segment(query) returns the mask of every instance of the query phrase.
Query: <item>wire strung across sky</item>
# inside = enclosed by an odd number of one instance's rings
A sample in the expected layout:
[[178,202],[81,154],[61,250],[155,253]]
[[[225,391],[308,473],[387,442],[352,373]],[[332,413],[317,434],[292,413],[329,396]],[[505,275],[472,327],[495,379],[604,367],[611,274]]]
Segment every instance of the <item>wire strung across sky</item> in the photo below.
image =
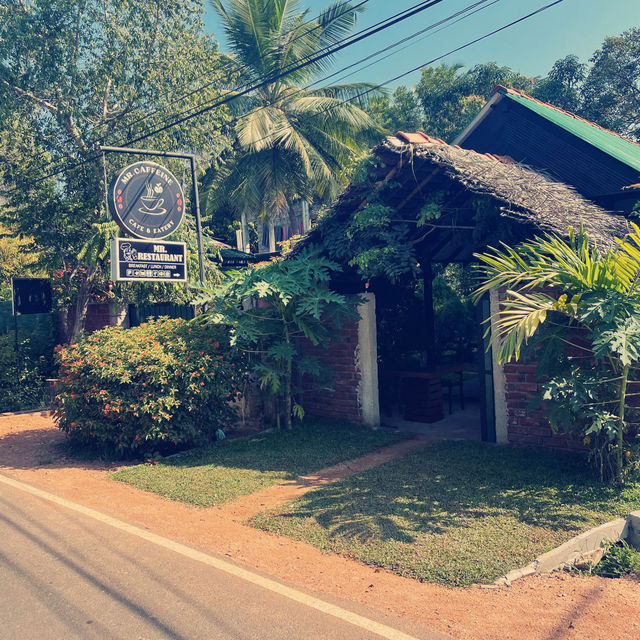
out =
[[[445,0],[423,0],[408,9],[398,13],[340,41],[334,45],[326,47],[315,54],[295,63],[286,71],[281,71],[239,91],[229,91],[225,96],[206,106],[199,108],[194,112],[187,115],[181,115],[175,120],[156,129],[119,143],[117,146],[129,146],[183,123],[239,98],[279,80],[284,77],[334,54],[341,50],[376,34],[433,6],[439,4]],[[100,154],[96,154],[81,161],[54,171],[32,181],[32,185],[99,160]],[[16,191],[18,187],[4,192],[6,194]]]
[[[119,140],[112,146],[129,146],[184,122],[253,92],[301,69],[333,55],[339,51],[413,16],[444,1],[445,0],[422,0],[416,4],[357,32],[322,48],[281,68],[277,73],[256,82],[250,81],[226,91],[220,96],[172,115],[176,120],[168,124],[167,119],[160,122],[160,128],[146,131],[133,138]],[[216,78],[204,85],[187,93],[171,103],[180,102],[201,90],[215,83]],[[335,16],[334,20],[348,12],[360,7],[370,0],[363,0]],[[297,36],[291,42],[295,41],[322,26],[318,24]],[[73,169],[95,160],[91,158],[64,169]],[[138,122],[145,120],[148,116],[143,116],[133,123],[126,123],[128,128]],[[233,70],[239,73],[248,67],[240,65]],[[43,178],[52,177],[62,172],[61,170]],[[348,1],[337,7],[347,5]],[[89,131],[96,130],[96,126]]]
[[[343,100],[338,104],[330,105],[324,109],[317,112],[312,116],[316,117],[337,108],[341,104],[358,100],[371,93],[380,89],[386,85],[397,81],[410,74],[415,72],[428,65],[438,61],[452,54],[462,50],[528,19],[564,1],[565,0],[554,0],[554,1],[542,7],[496,29],[455,48],[450,50],[392,78],[387,79],[383,83],[372,86],[347,100]],[[256,145],[268,139],[271,136],[265,136],[252,144]],[[293,128],[288,126],[278,131],[280,132]]]
[[[172,100],[165,108],[174,105],[211,86],[230,74],[235,72],[239,73],[247,66],[241,65],[227,55],[227,60],[218,74],[207,82]],[[324,11],[313,18],[301,23],[294,28],[282,33],[281,38],[285,37],[306,25],[313,25],[312,27],[292,38],[288,43],[290,45],[323,26],[318,21],[322,16]],[[331,20],[336,20],[346,14],[356,10],[371,0],[362,0],[356,4],[352,4],[353,0],[347,0],[334,6],[336,10],[346,6],[346,10],[333,16]],[[136,120],[126,123],[126,127],[130,128],[151,117],[161,112],[162,108],[159,107],[141,116]],[[105,126],[105,122],[93,126],[84,133],[85,137]],[[196,82],[209,74],[209,70],[193,78],[192,82]],[[47,150],[35,155],[32,160],[47,155]],[[171,92],[160,94],[159,98],[167,98]],[[249,84],[245,83],[240,88]],[[204,106],[205,102],[198,106]]]
[[[554,0],[554,1],[502,26],[431,59],[380,84],[372,86],[347,100],[341,100],[340,104],[359,100],[365,96],[426,66],[516,25],[564,1],[565,0]],[[221,104],[215,103],[195,112],[127,142],[127,146],[157,134],[211,110]],[[95,161],[101,156],[98,154],[68,167],[65,167],[34,180],[32,184],[54,177]],[[244,91],[242,95],[245,95],[251,91],[266,85],[316,61],[315,57],[309,61],[296,66],[291,70],[261,82],[250,89]],[[339,45],[341,49],[381,30],[379,27],[377,30],[366,35],[361,35],[358,40],[350,40],[346,43]],[[414,7],[421,6],[423,10],[444,0],[431,0],[431,2],[418,4]],[[230,97],[226,97],[219,102],[223,104],[241,95],[237,93]],[[319,115],[338,106],[334,104],[314,115]],[[332,55],[335,51],[328,53],[324,52],[323,56]],[[18,188],[14,188],[4,193],[11,193]],[[411,16],[405,13],[404,19]]]
[[[283,100],[286,100],[313,87],[325,82],[335,76],[392,49],[432,30],[439,26],[443,27],[434,32],[434,34],[451,25],[446,25],[445,23],[454,20],[451,24],[453,24],[475,13],[500,1],[501,0],[478,0],[478,1],[410,35],[367,56],[309,84],[272,101],[267,105],[259,107],[237,117],[238,120],[248,117],[265,108],[276,105]],[[342,78],[352,75],[358,71],[357,70]],[[190,110],[188,110],[176,115],[181,115]],[[427,33],[425,37],[433,34]],[[204,106],[207,103],[203,103],[200,107]],[[390,56],[386,56],[381,59],[385,59]],[[391,55],[396,55],[394,51]],[[123,143],[127,145],[130,143]]]
[[240,90],[231,90],[228,94],[209,105],[203,106],[188,115],[178,114],[178,119],[150,132],[145,133],[126,141],[122,146],[128,146],[155,135],[195,117],[202,115],[233,100],[244,96],[279,80],[338,52],[395,25],[400,22],[412,17],[423,11],[443,2],[445,0],[420,0],[422,1],[377,23],[345,38],[337,43],[324,47],[317,52],[294,62],[284,67],[277,73],[260,80],[251,86]]
[[[341,73],[345,71],[379,56],[384,53],[388,53],[378,59],[371,62],[337,78],[338,82],[350,77],[357,73],[361,72],[409,48],[473,15],[490,7],[500,2],[502,0],[479,0],[479,1],[429,26],[361,59],[355,63],[349,65],[343,68],[337,73]],[[418,35],[424,36],[413,41]],[[406,43],[406,45],[394,50],[401,45]],[[318,83],[314,83],[310,86],[313,86]],[[439,26],[440,28],[434,29]]]
[[[425,36],[417,41],[421,41],[482,10],[499,2],[501,0],[478,0],[478,1],[396,42],[336,71],[292,92],[288,92],[281,97],[237,117],[236,121],[251,117],[257,112],[275,106],[281,102],[289,100],[299,94],[304,94],[308,89],[325,82],[335,76],[392,49],[423,34]],[[313,115],[319,115],[352,100],[356,100],[368,93],[381,88],[387,83],[375,86],[367,85],[367,90],[356,95],[346,100],[339,100],[339,104],[331,105]],[[343,79],[378,62],[378,60],[341,77]],[[385,59],[408,47],[403,47],[398,51],[394,51],[383,58]],[[266,136],[254,142],[258,144],[272,136]],[[284,127],[277,132],[281,133],[291,128],[290,127]],[[433,31],[436,27],[441,28]],[[445,24],[451,20],[450,24]]]
[[[273,106],[298,94],[327,81],[337,75],[368,61],[377,56],[387,52],[421,35],[426,34],[425,38],[434,34],[451,25],[500,1],[501,0],[478,0],[478,1],[422,29],[364,57],[359,60],[344,67],[309,84],[272,101],[268,105],[259,107],[237,117],[238,121],[253,114],[257,111]],[[343,79],[377,62],[377,61],[342,77]],[[431,33],[426,33],[440,26],[443,28]],[[380,59],[385,59],[391,55],[395,55],[398,52],[394,52]],[[449,25],[445,24],[453,19],[453,22]]]

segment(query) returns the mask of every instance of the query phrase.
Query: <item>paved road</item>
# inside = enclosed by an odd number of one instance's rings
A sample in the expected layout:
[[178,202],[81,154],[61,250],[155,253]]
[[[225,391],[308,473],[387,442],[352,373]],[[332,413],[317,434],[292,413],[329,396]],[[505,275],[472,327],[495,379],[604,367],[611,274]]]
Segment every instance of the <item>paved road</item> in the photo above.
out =
[[[278,593],[279,583],[239,569],[234,576],[235,565],[220,557],[210,556],[213,567],[197,559],[198,552],[189,557],[189,550],[160,538],[146,539],[123,523],[99,521],[89,510],[74,510],[41,496],[29,494],[0,475],[0,636],[3,640],[113,638],[144,640],[171,638],[228,640],[263,639],[267,640],[328,639],[379,640],[382,636],[394,640],[408,640],[409,636],[427,640],[445,637],[354,605],[332,599],[324,613],[322,602],[296,589],[284,586],[282,591],[290,597]],[[374,627],[365,622],[372,619]]]

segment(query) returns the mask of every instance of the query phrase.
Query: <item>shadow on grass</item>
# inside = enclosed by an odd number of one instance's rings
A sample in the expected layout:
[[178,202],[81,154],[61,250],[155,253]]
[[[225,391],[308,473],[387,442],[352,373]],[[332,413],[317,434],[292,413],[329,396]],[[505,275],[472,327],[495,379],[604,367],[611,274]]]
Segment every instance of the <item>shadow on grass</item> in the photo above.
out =
[[298,477],[338,463],[353,459],[404,438],[392,432],[376,431],[344,423],[310,420],[289,431],[267,432],[235,440],[224,440],[214,445],[183,453],[160,460],[158,464],[136,466],[121,470],[112,475],[113,479],[129,483],[141,489],[154,492],[169,498],[204,507],[229,501],[278,483],[290,481]]
[[337,463],[352,459],[376,449],[410,437],[410,435],[371,429],[347,423],[310,419],[290,430],[274,431],[264,431],[258,434],[232,440],[224,440],[205,447],[173,455],[162,460],[163,466],[185,469],[207,466],[222,466],[233,469],[245,469],[264,473],[273,472],[284,474],[288,480]]
[[488,525],[490,518],[497,528],[510,526],[504,519],[513,520],[528,526],[573,533],[589,528],[606,516],[617,517],[640,507],[640,489],[631,487],[622,489],[601,484],[591,477],[582,459],[557,453],[505,448],[464,442],[442,442],[417,453],[312,492],[274,513],[286,533],[287,521],[314,521],[333,539],[341,538],[361,542],[372,540],[414,543],[426,534],[444,534],[450,531]]

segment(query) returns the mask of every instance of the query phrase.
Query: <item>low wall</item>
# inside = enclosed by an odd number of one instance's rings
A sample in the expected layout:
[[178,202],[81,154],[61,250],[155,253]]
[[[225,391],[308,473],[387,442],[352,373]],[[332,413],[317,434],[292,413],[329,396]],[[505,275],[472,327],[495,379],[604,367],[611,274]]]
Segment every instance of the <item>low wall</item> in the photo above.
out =
[[344,420],[377,428],[380,423],[378,388],[377,351],[377,341],[375,315],[375,298],[373,294],[368,293],[363,296],[364,301],[358,308],[359,319],[347,323],[338,330],[339,340],[333,341],[328,345],[315,346],[308,342],[303,343],[302,349],[304,353],[315,356],[333,375],[332,390],[321,390],[310,376],[303,381],[304,397],[303,402],[305,410],[312,415]]
[[356,363],[358,340],[358,321],[353,321],[342,327],[339,331],[340,339],[329,344],[315,346],[308,342],[303,343],[302,352],[315,357],[332,373],[332,390],[323,390],[318,388],[313,378],[306,375],[303,381],[304,407],[306,412],[311,415],[344,420],[357,423],[363,423],[362,413],[358,400],[358,391],[361,375]]
[[[102,329],[108,326],[122,326],[126,328],[129,326],[129,319],[127,305],[115,303],[89,303],[85,321],[85,332],[90,333]],[[58,322],[59,336],[69,335],[64,326],[65,320],[65,314],[59,311],[58,318]],[[67,310],[66,319],[67,327],[72,328],[75,320],[75,308],[72,307]]]

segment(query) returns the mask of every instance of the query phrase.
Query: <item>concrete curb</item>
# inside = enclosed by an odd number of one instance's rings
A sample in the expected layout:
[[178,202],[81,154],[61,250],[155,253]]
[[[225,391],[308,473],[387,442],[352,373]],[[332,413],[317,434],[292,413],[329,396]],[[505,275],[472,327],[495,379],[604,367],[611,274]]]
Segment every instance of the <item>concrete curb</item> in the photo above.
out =
[[494,586],[509,586],[513,581],[528,575],[546,573],[590,559],[601,548],[603,541],[616,542],[624,538],[630,545],[640,548],[640,511],[634,511],[625,518],[619,518],[578,535],[554,549],[537,557],[533,562],[522,568],[516,569],[511,571],[494,582]]
[[12,417],[33,414],[37,414],[48,413],[52,410],[50,406],[45,406],[40,408],[30,409],[13,412],[8,412],[0,413],[0,418],[8,417]]

